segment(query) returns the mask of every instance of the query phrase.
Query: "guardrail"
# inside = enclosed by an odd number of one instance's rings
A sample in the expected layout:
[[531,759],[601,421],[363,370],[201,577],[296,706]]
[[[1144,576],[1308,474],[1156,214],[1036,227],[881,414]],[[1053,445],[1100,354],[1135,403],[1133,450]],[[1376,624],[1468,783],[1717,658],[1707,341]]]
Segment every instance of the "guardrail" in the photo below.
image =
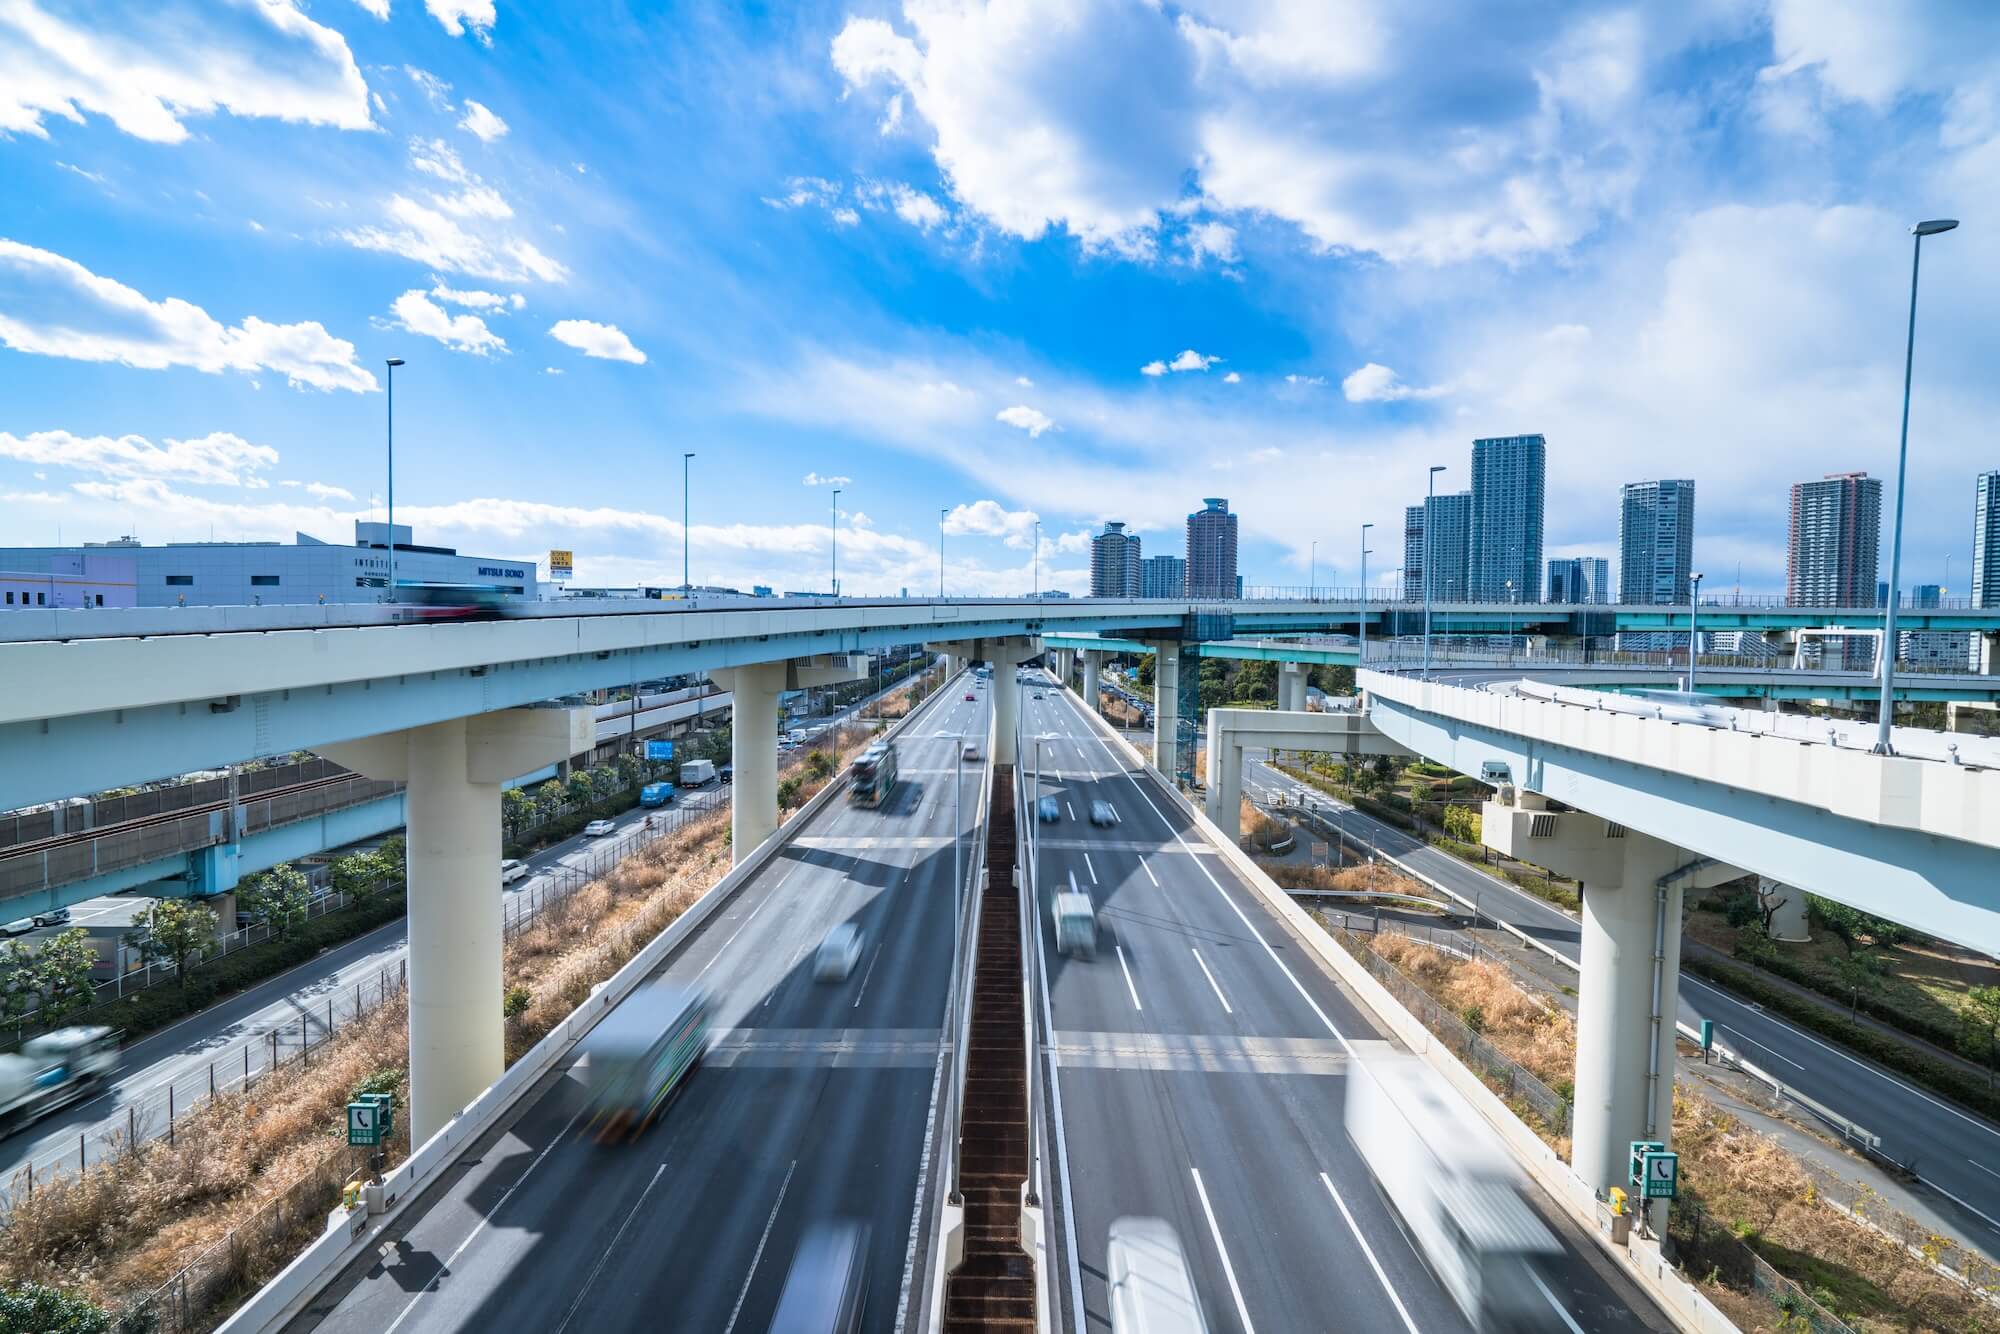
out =
[[[570,1015],[390,1173],[373,1189],[365,1210],[336,1210],[327,1220],[326,1230],[219,1327],[228,1334],[259,1334],[280,1329],[353,1260],[382,1239],[408,1205],[437,1180],[466,1147],[482,1136],[569,1053],[611,1009],[661,966],[707,920],[765,868],[847,784],[848,771],[844,766],[773,835],[744,857],[665,930],[656,936]],[[945,695],[940,691],[891,725],[886,735],[895,735],[928,711],[927,706]],[[230,1246],[226,1238],[216,1249]]]

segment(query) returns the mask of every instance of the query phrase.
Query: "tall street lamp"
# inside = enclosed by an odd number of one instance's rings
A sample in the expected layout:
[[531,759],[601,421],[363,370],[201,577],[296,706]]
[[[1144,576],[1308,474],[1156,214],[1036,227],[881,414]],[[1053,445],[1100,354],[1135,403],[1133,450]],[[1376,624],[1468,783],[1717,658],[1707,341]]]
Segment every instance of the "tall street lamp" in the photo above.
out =
[[387,380],[387,468],[388,472],[387,495],[388,520],[387,533],[388,567],[387,578],[388,600],[393,603],[396,597],[395,554],[393,439],[393,370],[406,362],[401,358],[389,358],[385,361]]
[[833,489],[832,494],[832,543],[831,548],[832,570],[832,595],[836,600],[839,596],[838,571],[838,500],[841,493],[840,489]]
[[1040,596],[1039,577],[1039,555],[1041,522],[1037,518],[1034,523],[1034,596],[1038,601]]
[[945,551],[944,547],[945,531],[945,522],[949,513],[949,508],[941,508],[939,524],[939,590],[938,595],[941,601],[945,596]]
[[1960,225],[1955,218],[1921,221],[1911,228],[1913,236],[1912,284],[1906,340],[1906,361],[1888,602],[1885,614],[1882,656],[1882,680],[1875,754],[1894,754],[1891,736],[1893,717],[1893,679],[1897,640],[1896,627],[1907,464],[1907,446],[1918,278],[1922,239],[1949,231]]
[[690,533],[688,521],[689,509],[689,468],[691,459],[696,455],[692,452],[683,452],[684,471],[683,486],[683,580],[682,591],[684,595],[691,593],[691,582],[689,574],[689,541]]
[[1514,593],[1515,585],[1513,580],[1505,580],[1504,585],[1509,609],[1507,615],[1507,656],[1511,659],[1513,650],[1512,644],[1514,617]]
[[1699,572],[1691,572],[1689,576],[1691,588],[1690,597],[1690,611],[1689,670],[1687,678],[1687,689],[1689,693],[1695,693],[1697,687],[1698,623],[1699,586],[1704,576]]
[[1429,469],[1427,501],[1424,512],[1424,554],[1421,575],[1424,591],[1424,627],[1422,676],[1427,682],[1430,678],[1432,585],[1435,568],[1434,548],[1435,516],[1430,505],[1435,497],[1435,476],[1446,469],[1444,465],[1431,465]]
[[1358,615],[1358,640],[1357,671],[1366,665],[1366,626],[1368,585],[1367,580],[1367,558],[1371,552],[1367,545],[1367,532],[1375,525],[1365,522],[1361,527],[1360,605]]
[[1316,551],[1317,543],[1314,539],[1311,543],[1311,552],[1309,560],[1309,600],[1316,600]]

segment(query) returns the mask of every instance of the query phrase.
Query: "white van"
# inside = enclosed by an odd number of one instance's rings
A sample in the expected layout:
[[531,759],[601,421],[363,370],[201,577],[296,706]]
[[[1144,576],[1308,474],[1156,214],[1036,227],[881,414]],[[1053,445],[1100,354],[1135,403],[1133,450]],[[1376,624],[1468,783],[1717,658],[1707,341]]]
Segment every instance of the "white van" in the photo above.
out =
[[500,880],[504,886],[529,876],[530,869],[526,863],[517,859],[507,858],[500,861]]
[[1207,1327],[1185,1254],[1173,1227],[1161,1218],[1125,1216],[1112,1221],[1109,1231],[1106,1273],[1112,1334],[1207,1334]]

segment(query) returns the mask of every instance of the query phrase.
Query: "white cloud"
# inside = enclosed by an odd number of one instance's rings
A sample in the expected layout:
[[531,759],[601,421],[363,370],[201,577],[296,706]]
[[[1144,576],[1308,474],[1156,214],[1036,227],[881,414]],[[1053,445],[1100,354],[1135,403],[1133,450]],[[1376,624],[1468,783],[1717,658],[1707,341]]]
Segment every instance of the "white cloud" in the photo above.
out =
[[643,364],[647,361],[646,354],[634,346],[630,340],[617,326],[584,320],[571,319],[557,322],[549,331],[551,336],[591,357]]
[[944,532],[949,536],[975,536],[999,538],[1008,546],[1026,550],[1032,547],[1034,527],[1041,516],[1029,510],[1011,511],[992,499],[983,499],[968,505],[963,504],[953,507],[943,520]]
[[98,362],[116,362],[148,370],[186,365],[205,372],[270,370],[284,374],[292,386],[367,392],[376,388],[375,376],[357,363],[353,344],[331,336],[319,322],[272,324],[252,315],[236,326],[225,326],[200,307],[174,297],[156,302],[124,284],[97,275],[64,256],[0,238],[0,342],[20,352]]
[[1154,360],[1143,365],[1140,369],[1140,374],[1151,377],[1162,377],[1168,373],[1169,368],[1166,362],[1162,360]]
[[63,161],[57,160],[53,164],[58,168],[90,181],[98,186],[108,188],[109,182],[103,174],[85,169]]
[[455,37],[463,35],[469,30],[475,38],[487,45],[491,45],[491,33],[496,21],[494,0],[424,0],[426,10],[440,23],[446,33]]
[[[1466,62],[1462,18],[1448,11],[1359,0],[1194,0],[1182,5],[1077,5],[1064,0],[904,0],[900,28],[878,18],[848,18],[829,52],[848,93],[871,89],[929,125],[932,155],[954,198],[1003,232],[1031,241],[1061,227],[1090,247],[1150,261],[1190,199],[1212,216],[1179,234],[1188,261],[1235,261],[1234,217],[1266,217],[1293,225],[1321,249],[1371,251],[1398,263],[1517,258],[1566,248],[1623,208],[1650,159],[1670,149],[1675,104],[1649,105],[1646,73],[1694,45],[1741,34],[1750,21],[1720,6],[1575,16],[1549,5],[1483,32],[1479,62]],[[1476,79],[1486,95],[1466,97],[1467,79]]]
[[447,112],[452,109],[449,97],[452,87],[450,83],[418,67],[407,65],[402,67],[405,73],[420,90],[434,109]]
[[1224,375],[1223,382],[1227,384],[1237,384],[1241,383],[1242,377],[1238,372],[1232,371]]
[[1040,410],[1024,405],[1014,405],[995,413],[995,419],[1025,431],[1033,438],[1037,438],[1046,431],[1055,428],[1055,422]]
[[435,300],[477,310],[501,311],[510,308],[517,311],[525,307],[525,297],[519,293],[502,294],[478,290],[453,289],[434,277],[430,295]]
[[506,351],[506,343],[502,337],[492,332],[480,316],[467,313],[451,314],[434,302],[421,289],[404,292],[393,302],[391,308],[398,325],[410,332],[435,339],[451,348],[483,356],[495,350]]
[[802,484],[809,487],[818,487],[822,486],[843,488],[851,484],[851,477],[836,475],[822,475],[815,472],[808,472],[802,480]]
[[1014,383],[1018,386],[1028,388],[1034,387],[1034,381],[1025,375],[1017,375],[1014,379]]
[[545,368],[544,374],[555,376],[559,376],[564,373],[562,369],[551,366]]
[[1346,401],[1357,403],[1431,399],[1450,393],[1450,385],[1420,387],[1404,384],[1393,369],[1371,361],[1345,377],[1341,384]]
[[905,184],[895,183],[887,187],[887,194],[895,214],[905,222],[926,231],[941,225],[947,220],[947,212],[932,197]]
[[1219,356],[1202,354],[1192,349],[1186,349],[1175,357],[1168,365],[1169,369],[1176,372],[1205,371],[1213,364],[1221,360]]
[[338,500],[351,501],[355,498],[351,491],[341,487],[314,481],[306,483],[303,489],[316,498],[323,500]]
[[388,226],[366,226],[339,233],[347,242],[359,248],[397,254],[432,267],[505,282],[541,281],[559,284],[568,278],[567,268],[524,239],[512,236],[488,237],[463,226],[439,210],[397,193],[385,204]]
[[376,19],[386,21],[390,15],[390,0],[356,0],[354,2]]
[[483,141],[489,143],[506,135],[510,128],[504,120],[481,103],[469,98],[463,104],[465,115],[458,125]]
[[1309,387],[1324,386],[1327,382],[1324,376],[1289,373],[1284,378],[1286,383],[1296,386]]
[[82,125],[86,112],[107,117],[124,133],[156,143],[181,143],[190,134],[184,119],[218,112],[349,129],[372,128],[367,86],[342,35],[316,22],[289,2],[190,12],[158,3],[116,7],[115,20],[96,25],[73,21],[37,0],[14,0],[0,9],[0,132],[48,136],[43,117],[55,115]]
[[860,218],[859,212],[850,207],[842,206],[831,209],[830,216],[837,225],[849,227],[858,225]]
[[196,439],[166,439],[162,447],[139,435],[81,437],[64,430],[34,432],[22,438],[0,431],[0,458],[26,463],[67,468],[113,477],[164,479],[212,485],[244,486],[260,480],[254,475],[277,465],[279,452],[268,446],[253,444],[229,432],[216,432]]

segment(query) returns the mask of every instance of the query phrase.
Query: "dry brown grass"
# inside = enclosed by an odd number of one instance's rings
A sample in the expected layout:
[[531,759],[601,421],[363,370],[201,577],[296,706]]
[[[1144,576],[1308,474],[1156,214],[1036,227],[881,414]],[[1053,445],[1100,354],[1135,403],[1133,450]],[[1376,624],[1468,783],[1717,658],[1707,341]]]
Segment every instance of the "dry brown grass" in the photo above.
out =
[[1521,989],[1503,967],[1488,962],[1462,960],[1409,939],[1386,933],[1373,940],[1376,951],[1464,1020],[1476,1012],[1481,1035],[1548,1085],[1564,1086],[1574,1077],[1575,1021],[1567,1012],[1545,1005]]
[[[1379,862],[1343,868],[1278,862],[1261,862],[1260,867],[1280,886],[1287,889],[1323,890],[1367,894],[1396,894],[1437,900],[1424,885]],[[1357,906],[1366,906],[1366,900],[1358,900]],[[1397,902],[1398,907],[1413,906]]]

